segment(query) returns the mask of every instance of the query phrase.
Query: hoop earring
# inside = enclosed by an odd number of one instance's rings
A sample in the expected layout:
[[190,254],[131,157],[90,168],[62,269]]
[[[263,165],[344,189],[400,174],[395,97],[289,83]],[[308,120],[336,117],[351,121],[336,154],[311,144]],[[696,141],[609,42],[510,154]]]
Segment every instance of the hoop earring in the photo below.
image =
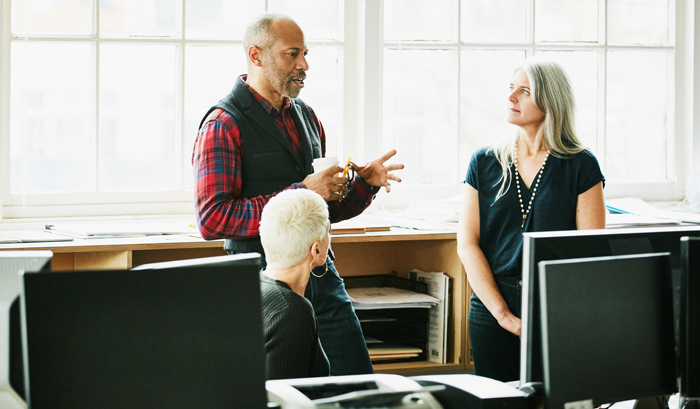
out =
[[328,266],[327,262],[324,263],[325,267],[325,270],[323,274],[319,275],[318,275],[313,272],[313,268],[310,272],[311,274],[312,275],[317,278],[321,278],[324,276],[325,276],[329,269],[328,270]]

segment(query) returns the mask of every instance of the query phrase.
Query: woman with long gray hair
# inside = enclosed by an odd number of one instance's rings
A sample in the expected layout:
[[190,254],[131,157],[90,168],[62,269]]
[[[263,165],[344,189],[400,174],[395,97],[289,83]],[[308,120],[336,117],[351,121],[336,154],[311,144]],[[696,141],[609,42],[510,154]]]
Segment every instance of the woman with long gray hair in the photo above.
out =
[[514,70],[507,100],[506,122],[516,126],[516,132],[500,144],[478,150],[472,156],[466,177],[458,234],[458,252],[473,291],[469,315],[469,333],[476,374],[504,381],[519,379],[520,317],[522,282],[522,232],[605,228],[605,208],[603,194],[604,179],[597,160],[578,138],[574,124],[574,98],[569,78],[559,63],[528,58]]

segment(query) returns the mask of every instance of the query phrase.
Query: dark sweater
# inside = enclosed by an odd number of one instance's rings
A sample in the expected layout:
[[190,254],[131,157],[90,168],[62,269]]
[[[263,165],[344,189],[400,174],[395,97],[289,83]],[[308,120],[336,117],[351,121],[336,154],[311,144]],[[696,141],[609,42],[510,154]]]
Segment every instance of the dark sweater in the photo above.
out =
[[318,331],[315,314],[311,303],[304,297],[292,291],[286,283],[269,278],[260,272],[262,304],[263,323],[266,357],[266,379],[282,379],[327,376],[330,374],[330,365],[318,337]]

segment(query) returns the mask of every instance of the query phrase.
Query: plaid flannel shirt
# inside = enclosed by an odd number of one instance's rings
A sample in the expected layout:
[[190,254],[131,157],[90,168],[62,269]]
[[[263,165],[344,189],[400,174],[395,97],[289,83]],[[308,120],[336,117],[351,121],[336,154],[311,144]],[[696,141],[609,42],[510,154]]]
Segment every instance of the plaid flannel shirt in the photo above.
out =
[[[223,110],[217,108],[208,117],[199,131],[195,141],[192,159],[194,176],[195,209],[198,226],[202,237],[207,240],[253,238],[259,236],[259,222],[264,206],[277,192],[250,198],[244,198],[240,196],[242,185],[242,156],[244,147],[239,129],[231,116]],[[379,188],[368,185],[359,176],[355,176],[352,189],[342,202],[334,201],[328,203],[331,223],[351,218],[359,214],[370,205]],[[309,161],[313,158],[304,158],[299,133],[289,111],[292,102],[286,97],[281,111],[274,107],[253,89],[245,85],[274,121],[283,134],[289,138],[293,147],[302,160]],[[325,132],[313,110],[309,107],[313,120],[319,131],[323,156],[325,156]],[[282,190],[306,188],[302,182],[292,185]],[[245,75],[241,80],[245,82]]]

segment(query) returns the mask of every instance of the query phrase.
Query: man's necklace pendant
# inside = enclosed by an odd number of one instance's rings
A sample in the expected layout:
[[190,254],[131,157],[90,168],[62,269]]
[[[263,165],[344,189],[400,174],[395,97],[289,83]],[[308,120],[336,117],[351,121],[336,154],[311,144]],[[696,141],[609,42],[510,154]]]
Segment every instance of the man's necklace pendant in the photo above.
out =
[[527,214],[523,214],[522,217],[523,215],[523,219],[522,223],[521,228],[523,228],[527,217]]

